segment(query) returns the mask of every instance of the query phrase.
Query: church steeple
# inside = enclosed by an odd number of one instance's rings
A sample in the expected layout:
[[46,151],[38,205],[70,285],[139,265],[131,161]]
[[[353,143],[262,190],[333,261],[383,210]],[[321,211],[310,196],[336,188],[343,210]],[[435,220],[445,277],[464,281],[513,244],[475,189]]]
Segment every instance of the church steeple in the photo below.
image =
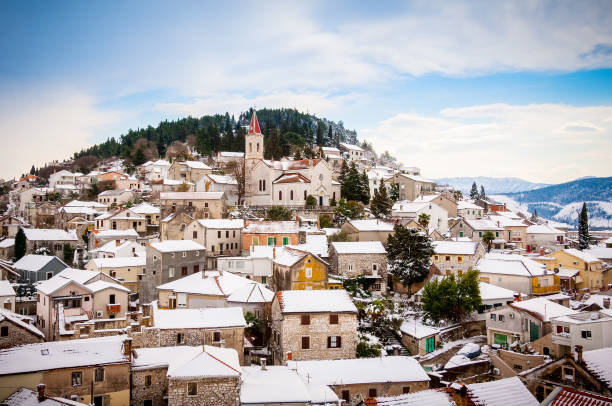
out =
[[262,160],[264,153],[264,137],[261,133],[260,128],[255,109],[253,109],[251,120],[248,132],[245,136],[245,158],[247,161],[252,160]]
[[256,112],[255,108],[252,115],[248,133],[251,134],[261,134],[260,128],[256,113]]

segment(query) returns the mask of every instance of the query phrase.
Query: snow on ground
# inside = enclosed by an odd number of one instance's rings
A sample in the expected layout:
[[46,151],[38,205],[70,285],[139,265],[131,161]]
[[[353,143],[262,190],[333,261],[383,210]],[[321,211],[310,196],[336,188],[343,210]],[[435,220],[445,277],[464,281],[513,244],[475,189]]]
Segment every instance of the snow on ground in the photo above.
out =
[[486,336],[481,335],[471,337],[454,341],[447,342],[443,344],[442,348],[440,348],[419,358],[419,362],[422,363],[425,361],[429,361],[442,355],[449,352],[455,348],[463,347],[465,344],[472,343],[486,342]]

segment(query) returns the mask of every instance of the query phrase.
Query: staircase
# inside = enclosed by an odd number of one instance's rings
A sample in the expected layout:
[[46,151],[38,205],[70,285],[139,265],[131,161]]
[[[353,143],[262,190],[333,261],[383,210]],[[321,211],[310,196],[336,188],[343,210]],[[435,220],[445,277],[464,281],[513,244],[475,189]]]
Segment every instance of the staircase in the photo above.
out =
[[[403,356],[411,356],[410,352],[406,349],[397,337],[392,331],[388,330],[383,334],[382,340],[381,340],[385,348],[390,347],[394,347],[399,349],[398,355]],[[393,351],[388,351],[388,355],[394,355]]]

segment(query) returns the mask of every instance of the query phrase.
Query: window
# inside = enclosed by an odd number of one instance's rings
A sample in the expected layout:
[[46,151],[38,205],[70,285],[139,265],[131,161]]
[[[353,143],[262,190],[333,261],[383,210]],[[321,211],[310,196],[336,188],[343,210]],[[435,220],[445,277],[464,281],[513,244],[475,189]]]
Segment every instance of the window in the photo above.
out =
[[457,258],[457,262],[461,264],[463,262],[463,258],[462,256],[458,256]]
[[582,330],[581,333],[582,338],[585,339],[591,339],[591,331],[589,330]]
[[96,368],[95,371],[95,382],[100,382],[104,381],[104,372],[105,372],[104,368]]
[[82,372],[72,372],[71,376],[72,378],[72,386],[74,387],[83,385],[82,384]]
[[341,395],[342,400],[343,400],[348,403],[349,401],[350,403],[350,391],[348,390],[342,390]]
[[267,245],[270,246],[274,245],[274,238],[272,237],[268,237],[267,240]]
[[110,294],[109,297],[109,304],[115,304],[115,300],[116,298],[115,294]]
[[377,397],[377,390],[374,388],[370,388],[368,391],[368,397],[374,398]]
[[144,386],[146,387],[151,386],[152,376],[150,375],[146,375],[144,381]]
[[290,200],[293,200],[294,196],[294,193],[292,189],[290,192]]
[[266,189],[266,182],[265,178],[262,182],[263,190],[264,192]]
[[47,272],[46,274],[46,278],[47,280],[51,278],[52,276],[53,278],[53,273],[51,272]]
[[445,256],[445,262],[447,262],[447,263],[451,261],[451,256]]
[[278,200],[282,200],[282,191],[279,191],[278,196]]
[[256,245],[255,246],[259,245],[259,238],[257,237],[252,237],[252,245]]
[[503,322],[504,322],[505,318],[505,316],[500,314],[498,320],[498,321]]
[[182,256],[184,259],[187,255],[187,252],[182,252]]
[[0,329],[0,336],[5,337],[9,336],[8,335],[8,326],[2,326]]
[[307,198],[307,192],[308,191],[304,190],[304,200],[308,199]]
[[491,320],[497,320],[496,314],[491,314],[490,316]]
[[301,348],[304,349],[310,349],[310,337],[306,336],[303,336],[301,339]]
[[482,232],[479,232],[479,237],[482,237]]
[[181,274],[182,276],[186,276],[188,272],[188,268],[185,266],[181,268]]
[[197,239],[197,231],[193,231],[192,233],[192,237],[193,239]]
[[171,266],[171,267],[168,268],[168,274],[169,278],[173,278],[175,273],[175,268]]
[[236,232],[235,229],[232,233],[233,238],[237,237],[236,236]]
[[221,238],[222,237],[222,233],[223,232],[219,231],[217,233],[218,238]]
[[562,378],[565,380],[574,381],[574,372],[575,374],[574,368],[564,366],[562,369]]
[[339,324],[339,316],[337,314],[333,314],[329,316],[329,323],[332,324]]
[[188,396],[197,396],[197,383],[195,382],[188,382],[187,387],[188,385]]
[[178,333],[177,336],[177,341],[176,339],[177,344],[183,344],[184,342],[184,334],[182,333]]
[[438,255],[434,255],[434,260],[435,262],[439,261],[439,256]]
[[199,253],[199,251],[196,251],[194,252],[196,257],[199,256],[200,251]]
[[495,235],[496,233],[496,237],[499,237],[499,232],[496,231]]
[[378,270],[378,264],[374,264],[376,263],[372,264],[372,270],[373,272],[377,272]]
[[199,265],[194,265],[193,268],[193,272],[194,274],[199,272]]
[[349,271],[353,271],[353,264],[348,264],[348,269]]
[[339,336],[329,336],[328,339],[328,348],[341,348],[341,337]]
[[220,342],[221,340],[221,333],[217,331],[218,332],[213,332],[213,341],[216,342]]
[[308,278],[312,278],[312,268],[306,268],[305,271],[305,277]]
[[410,393],[410,386],[405,386],[403,387],[402,388],[402,392],[403,394],[407,394]]
[[373,285],[372,283],[371,290],[374,291],[381,291],[381,283],[374,283]]
[[310,325],[310,315],[302,315],[301,318],[301,325]]

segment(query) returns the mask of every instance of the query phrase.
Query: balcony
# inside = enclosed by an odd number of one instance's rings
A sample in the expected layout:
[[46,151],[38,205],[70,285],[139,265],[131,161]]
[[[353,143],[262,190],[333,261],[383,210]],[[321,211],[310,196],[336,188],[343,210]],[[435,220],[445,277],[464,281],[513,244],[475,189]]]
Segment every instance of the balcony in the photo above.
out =
[[121,308],[121,305],[119,304],[107,304],[107,309],[108,313],[116,313],[120,312]]
[[536,295],[547,294],[555,293],[559,293],[561,289],[559,285],[554,285],[550,286],[533,286],[532,289],[532,294]]

